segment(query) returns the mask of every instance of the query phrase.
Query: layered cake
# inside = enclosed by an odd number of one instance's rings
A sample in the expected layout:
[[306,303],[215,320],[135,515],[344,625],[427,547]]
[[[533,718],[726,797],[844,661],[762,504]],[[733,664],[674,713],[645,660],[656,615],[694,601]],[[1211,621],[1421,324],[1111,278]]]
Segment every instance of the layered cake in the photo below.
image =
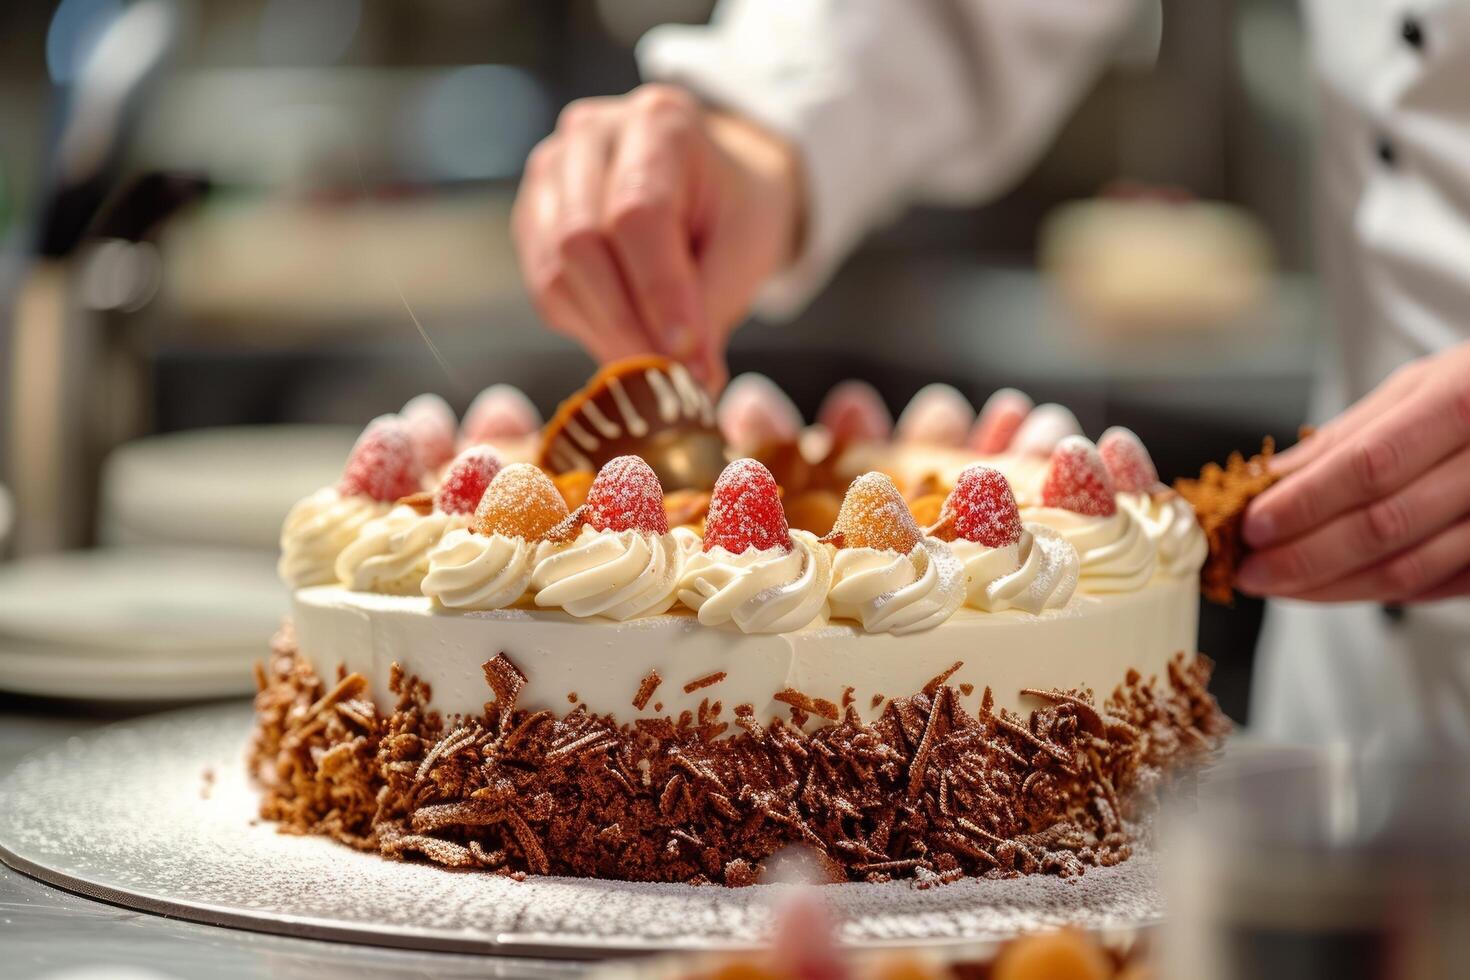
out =
[[284,523],[280,567],[294,610],[261,674],[252,762],[267,819],[389,856],[492,871],[739,885],[757,881],[772,854],[799,845],[828,880],[949,880],[963,875],[1076,874],[1129,857],[1137,818],[1162,777],[1215,746],[1228,727],[1206,690],[1209,662],[1194,652],[1203,535],[1188,502],[1161,484],[1146,450],[1131,432],[1114,428],[1090,443],[1067,411],[1003,391],[976,417],[954,390],[926,389],[894,424],[870,388],[841,386],[810,428],[770,383],[735,384],[718,410],[677,364],[646,358],[606,368],[542,427],[523,400],[507,395],[460,430],[443,401],[424,397],[366,427],[336,484],[301,500]]

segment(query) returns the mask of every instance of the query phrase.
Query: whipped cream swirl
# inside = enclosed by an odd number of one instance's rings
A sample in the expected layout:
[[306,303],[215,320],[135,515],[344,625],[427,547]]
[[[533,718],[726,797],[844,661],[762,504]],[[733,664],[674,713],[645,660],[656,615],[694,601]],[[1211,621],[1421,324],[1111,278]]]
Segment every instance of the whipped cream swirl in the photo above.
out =
[[945,542],[925,537],[908,554],[865,548],[838,549],[833,562],[833,585],[828,596],[833,617],[860,621],[867,632],[889,632],[897,636],[929,629],[949,619],[965,601],[967,589],[964,567]]
[[676,587],[685,559],[699,539],[684,527],[662,535],[636,531],[597,531],[585,525],[577,538],[536,561],[531,581],[537,607],[558,607],[577,617],[601,616],[620,621],[667,612],[676,597]]
[[365,525],[388,511],[388,505],[363,495],[342,496],[335,487],[325,487],[297,502],[288,513],[280,534],[281,555],[277,567],[279,576],[293,589],[336,582],[335,564],[340,553],[351,544]]
[[738,555],[720,546],[689,555],[677,587],[678,600],[697,612],[700,623],[711,627],[732,621],[744,633],[767,633],[795,631],[807,625],[822,612],[833,577],[831,549],[807,531],[791,530],[791,550],[749,548]]
[[1059,508],[1039,507],[1022,512],[1031,521],[1052,528],[1075,547],[1080,557],[1079,588],[1085,592],[1100,593],[1133,591],[1142,588],[1152,576],[1157,564],[1155,547],[1140,521],[1128,510],[1120,508],[1111,517],[1090,516]]
[[1172,489],[1161,488],[1151,493],[1120,493],[1117,502],[1137,518],[1156,547],[1160,569],[1167,575],[1186,578],[1198,574],[1208,554],[1208,543],[1191,504]]
[[420,585],[429,568],[429,553],[451,526],[466,524],[467,520],[440,513],[422,514],[408,505],[398,505],[385,515],[365,524],[356,537],[338,556],[334,566],[337,579],[350,590],[415,596],[420,593]]
[[977,542],[958,540],[950,544],[954,554],[964,565],[968,583],[967,604],[982,611],[997,612],[1013,608],[1037,615],[1046,608],[1060,608],[1069,601],[1078,583],[1080,560],[1077,550],[1057,532],[1040,524],[1023,524],[1020,540],[1000,548],[991,548]]
[[555,546],[547,542],[537,542],[497,533],[488,535],[474,533],[463,527],[448,531],[429,554],[429,568],[421,584],[421,592],[446,608],[478,610],[500,609],[518,603],[529,591],[533,571],[538,560],[553,551]]

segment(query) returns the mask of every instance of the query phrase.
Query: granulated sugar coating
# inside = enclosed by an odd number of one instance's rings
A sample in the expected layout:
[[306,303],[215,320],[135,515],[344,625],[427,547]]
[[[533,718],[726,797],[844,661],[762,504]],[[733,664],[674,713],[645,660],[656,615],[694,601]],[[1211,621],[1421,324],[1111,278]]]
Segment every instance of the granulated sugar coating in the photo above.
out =
[[638,456],[619,456],[602,466],[587,493],[585,522],[595,530],[619,532],[633,530],[654,534],[666,534],[669,530],[661,483],[649,464]]
[[460,454],[450,466],[434,497],[435,510],[449,514],[468,514],[476,511],[486,488],[500,470],[501,462],[497,453],[488,446],[480,445],[471,447]]
[[344,496],[365,495],[380,501],[390,502],[419,491],[422,468],[415,452],[408,424],[398,416],[384,414],[370,422],[356,442],[349,456],[338,490]]
[[503,468],[490,482],[480,500],[475,513],[474,529],[477,533],[489,535],[498,533],[510,537],[519,537],[530,541],[539,540],[569,515],[566,503],[549,477],[536,466],[526,463],[516,463]]
[[838,547],[889,550],[907,555],[923,536],[908,507],[891,478],[879,472],[869,472],[858,477],[847,489],[830,537],[837,539]]
[[756,460],[746,458],[733,461],[722,472],[713,489],[705,528],[703,550],[708,551],[717,546],[737,555],[748,549],[789,551],[791,547],[790,531],[782,506],[776,482],[769,470]]
[[1115,426],[1105,431],[1098,443],[1098,451],[1111,476],[1117,491],[1127,493],[1149,493],[1161,487],[1157,470],[1148,451],[1135,433],[1125,427]]
[[1052,453],[1049,468],[1041,490],[1042,501],[1046,506],[1058,508],[1089,516],[1108,517],[1116,513],[1115,489],[1111,477],[1095,446],[1084,437],[1075,435],[1064,438]]
[[940,522],[945,533],[935,533],[944,540],[960,539],[979,543],[997,549],[1020,541],[1022,528],[1018,507],[1010,485],[1005,476],[995,469],[978,464],[966,468],[960,475],[954,488],[944,502]]
[[[251,719],[249,706],[229,705],[158,716],[114,726],[34,755],[0,781],[0,845],[53,880],[105,889],[110,901],[187,918],[279,932],[492,952],[513,946],[595,955],[612,949],[696,949],[755,943],[769,935],[772,905],[780,905],[784,885],[734,888],[528,876],[523,882],[484,873],[451,872],[428,864],[390,861],[321,838],[285,835],[254,817],[259,803],[241,764]],[[1068,923],[1084,928],[1124,928],[1157,922],[1162,912],[1155,859],[1140,850],[1127,862],[1072,878],[965,879],[927,890],[908,882],[842,884],[821,888],[849,944],[997,939]],[[202,774],[211,768],[217,777],[208,799],[200,796]]]

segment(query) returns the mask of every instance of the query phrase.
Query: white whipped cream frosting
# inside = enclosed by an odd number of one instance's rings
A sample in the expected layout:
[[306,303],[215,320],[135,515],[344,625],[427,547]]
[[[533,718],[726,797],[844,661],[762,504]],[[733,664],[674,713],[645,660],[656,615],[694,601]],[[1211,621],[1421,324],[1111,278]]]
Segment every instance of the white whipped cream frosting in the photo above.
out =
[[1120,493],[1117,498],[1119,505],[1135,516],[1156,546],[1160,570],[1165,574],[1178,577],[1196,576],[1208,555],[1208,543],[1191,504],[1173,490],[1161,488],[1153,493]]
[[364,524],[356,537],[337,557],[334,567],[337,580],[353,591],[371,591],[389,594],[415,595],[420,593],[420,585],[429,568],[429,553],[451,527],[465,525],[468,519],[435,512],[423,515],[408,505],[398,505],[386,514]]
[[1080,558],[1079,588],[1084,592],[1097,593],[1134,591],[1143,587],[1152,576],[1157,564],[1156,548],[1140,521],[1126,509],[1120,507],[1113,515],[1104,517],[1086,515],[1059,508],[1040,507],[1023,512],[1030,521],[1052,528],[1075,547]]
[[356,538],[363,527],[389,510],[389,505],[362,495],[342,496],[335,487],[325,487],[298,501],[290,510],[283,524],[280,536],[281,555],[277,567],[279,575],[292,589],[336,582],[335,565],[338,557]]
[[950,544],[955,556],[964,564],[968,585],[967,604],[982,611],[997,612],[1013,608],[1037,615],[1045,609],[1065,607],[1079,581],[1080,559],[1076,548],[1056,531],[1041,524],[1023,524],[1021,537],[1016,543],[999,548],[991,548],[977,542],[958,540]]
[[699,546],[699,537],[684,527],[662,535],[630,530],[621,532],[599,531],[584,526],[577,538],[538,559],[530,580],[537,607],[559,608],[576,617],[601,616],[619,621],[660,614],[668,610],[676,599],[676,587],[686,556]]
[[946,543],[925,537],[908,554],[865,548],[838,549],[833,560],[833,584],[828,597],[833,618],[857,620],[867,632],[887,632],[899,636],[932,628],[950,618],[964,603],[967,591],[965,569]]
[[538,561],[553,551],[555,546],[547,542],[536,542],[497,533],[489,535],[477,534],[465,528],[449,530],[430,552],[428,571],[421,584],[421,592],[439,605],[451,609],[484,610],[505,608],[521,601],[529,591],[533,572]]
[[689,555],[677,587],[678,601],[697,612],[699,621],[708,627],[732,622],[744,633],[771,633],[797,631],[822,614],[833,579],[832,549],[807,531],[791,530],[791,550],[749,548],[738,555],[720,546]]

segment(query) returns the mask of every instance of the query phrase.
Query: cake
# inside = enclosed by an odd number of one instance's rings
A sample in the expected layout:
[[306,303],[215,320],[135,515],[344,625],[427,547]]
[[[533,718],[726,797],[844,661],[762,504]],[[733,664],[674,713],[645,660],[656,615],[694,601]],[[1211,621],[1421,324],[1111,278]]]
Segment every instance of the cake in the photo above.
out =
[[475,419],[490,442],[447,432],[440,407],[373,420],[351,452],[341,482],[303,499],[283,524],[280,574],[292,591],[292,614],[260,671],[252,759],[264,816],[291,832],[321,834],[381,855],[491,871],[740,885],[759,880],[765,860],[793,845],[807,849],[827,880],[942,882],[966,875],[1073,874],[1128,858],[1149,798],[1167,775],[1215,748],[1228,726],[1206,689],[1211,664],[1195,652],[1199,575],[1207,544],[1187,501],[1161,484],[1144,447],[1130,431],[1114,428],[1090,443],[1067,411],[1003,391],[977,417],[957,391],[932,388],[893,424],[862,385],[837,388],[817,425],[792,434],[784,405],[725,418],[676,363],[643,358],[606,367],[537,434],[520,401],[502,395],[509,419]]

